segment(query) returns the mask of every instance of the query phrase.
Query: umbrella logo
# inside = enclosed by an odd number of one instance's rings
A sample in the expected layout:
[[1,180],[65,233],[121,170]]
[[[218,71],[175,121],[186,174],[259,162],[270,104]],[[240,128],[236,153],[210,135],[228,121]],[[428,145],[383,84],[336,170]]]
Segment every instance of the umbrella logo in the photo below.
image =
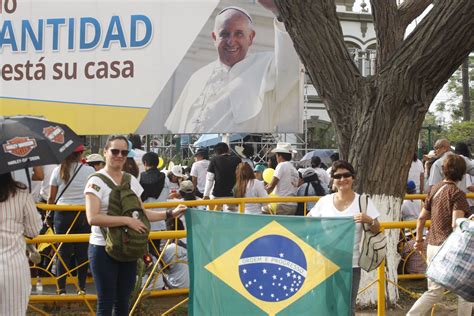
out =
[[43,134],[46,138],[52,142],[60,144],[64,144],[64,131],[61,127],[57,126],[48,126],[50,127],[43,128]]
[[28,155],[33,149],[37,147],[37,143],[35,139],[34,138],[26,137],[16,137],[6,141],[6,144],[3,144],[3,147],[4,151],[18,157],[24,157]]

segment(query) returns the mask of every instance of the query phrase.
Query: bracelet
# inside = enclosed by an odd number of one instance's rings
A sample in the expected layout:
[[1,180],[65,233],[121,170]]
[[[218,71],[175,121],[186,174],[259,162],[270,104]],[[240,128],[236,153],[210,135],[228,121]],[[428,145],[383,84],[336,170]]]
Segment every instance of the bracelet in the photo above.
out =
[[166,210],[166,220],[173,218],[172,210]]
[[375,219],[373,219],[371,225],[370,224],[371,227],[375,225]]

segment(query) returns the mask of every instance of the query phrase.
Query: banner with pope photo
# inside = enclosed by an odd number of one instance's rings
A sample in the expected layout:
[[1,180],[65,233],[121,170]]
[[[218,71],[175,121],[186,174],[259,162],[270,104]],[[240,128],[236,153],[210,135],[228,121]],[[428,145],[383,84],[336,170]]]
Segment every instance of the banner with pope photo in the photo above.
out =
[[273,12],[256,1],[236,0],[221,0],[191,46],[178,67],[136,132],[143,134],[147,133],[158,134],[162,133],[185,134],[220,133],[283,133],[303,132],[303,69],[284,24],[276,19]]
[[17,115],[36,115],[67,124],[78,134],[96,134],[129,133],[136,130],[173,74],[218,3],[218,0],[186,0],[180,1],[154,0],[0,0],[0,116]]
[[190,264],[190,294],[189,315],[350,315],[352,276],[352,255],[355,225],[351,218],[331,218],[327,219],[289,216],[266,216],[204,211],[191,209],[186,212],[188,256]]

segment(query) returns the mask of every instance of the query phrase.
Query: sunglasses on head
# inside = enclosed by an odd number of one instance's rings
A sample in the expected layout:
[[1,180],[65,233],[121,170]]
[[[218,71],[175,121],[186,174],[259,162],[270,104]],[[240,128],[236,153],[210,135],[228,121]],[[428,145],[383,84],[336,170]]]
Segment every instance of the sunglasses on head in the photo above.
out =
[[111,149],[110,150],[111,154],[114,156],[118,156],[120,153],[122,157],[127,157],[129,153],[129,151],[127,150]]
[[349,178],[353,177],[353,174],[349,172],[345,173],[335,174],[333,176],[334,179]]

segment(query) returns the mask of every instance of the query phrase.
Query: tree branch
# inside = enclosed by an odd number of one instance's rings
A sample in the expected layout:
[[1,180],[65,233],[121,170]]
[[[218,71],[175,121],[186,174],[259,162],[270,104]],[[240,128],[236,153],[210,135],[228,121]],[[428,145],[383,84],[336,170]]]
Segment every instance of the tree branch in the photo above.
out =
[[446,0],[440,0],[435,3],[433,8],[403,43],[400,48],[384,66],[378,74],[382,77],[392,77],[397,79],[399,89],[408,93],[404,93],[408,104],[430,103],[440,89],[462,62],[474,48],[474,0],[460,0],[456,1]]
[[405,28],[429,6],[434,0],[405,0],[400,6],[398,10],[398,14],[402,27]]
[[359,71],[350,56],[345,44],[342,31],[336,11],[334,0],[302,0],[296,1],[274,0],[285,23],[286,28],[292,39],[296,50],[308,70],[319,95],[324,99],[340,103],[340,96],[350,94],[350,91],[357,91],[357,80],[360,76]]
[[398,10],[396,0],[371,0],[372,13],[374,21],[374,27],[377,39],[377,69],[380,69],[383,65],[398,48],[403,40],[404,31],[401,27],[400,21],[398,17]]

